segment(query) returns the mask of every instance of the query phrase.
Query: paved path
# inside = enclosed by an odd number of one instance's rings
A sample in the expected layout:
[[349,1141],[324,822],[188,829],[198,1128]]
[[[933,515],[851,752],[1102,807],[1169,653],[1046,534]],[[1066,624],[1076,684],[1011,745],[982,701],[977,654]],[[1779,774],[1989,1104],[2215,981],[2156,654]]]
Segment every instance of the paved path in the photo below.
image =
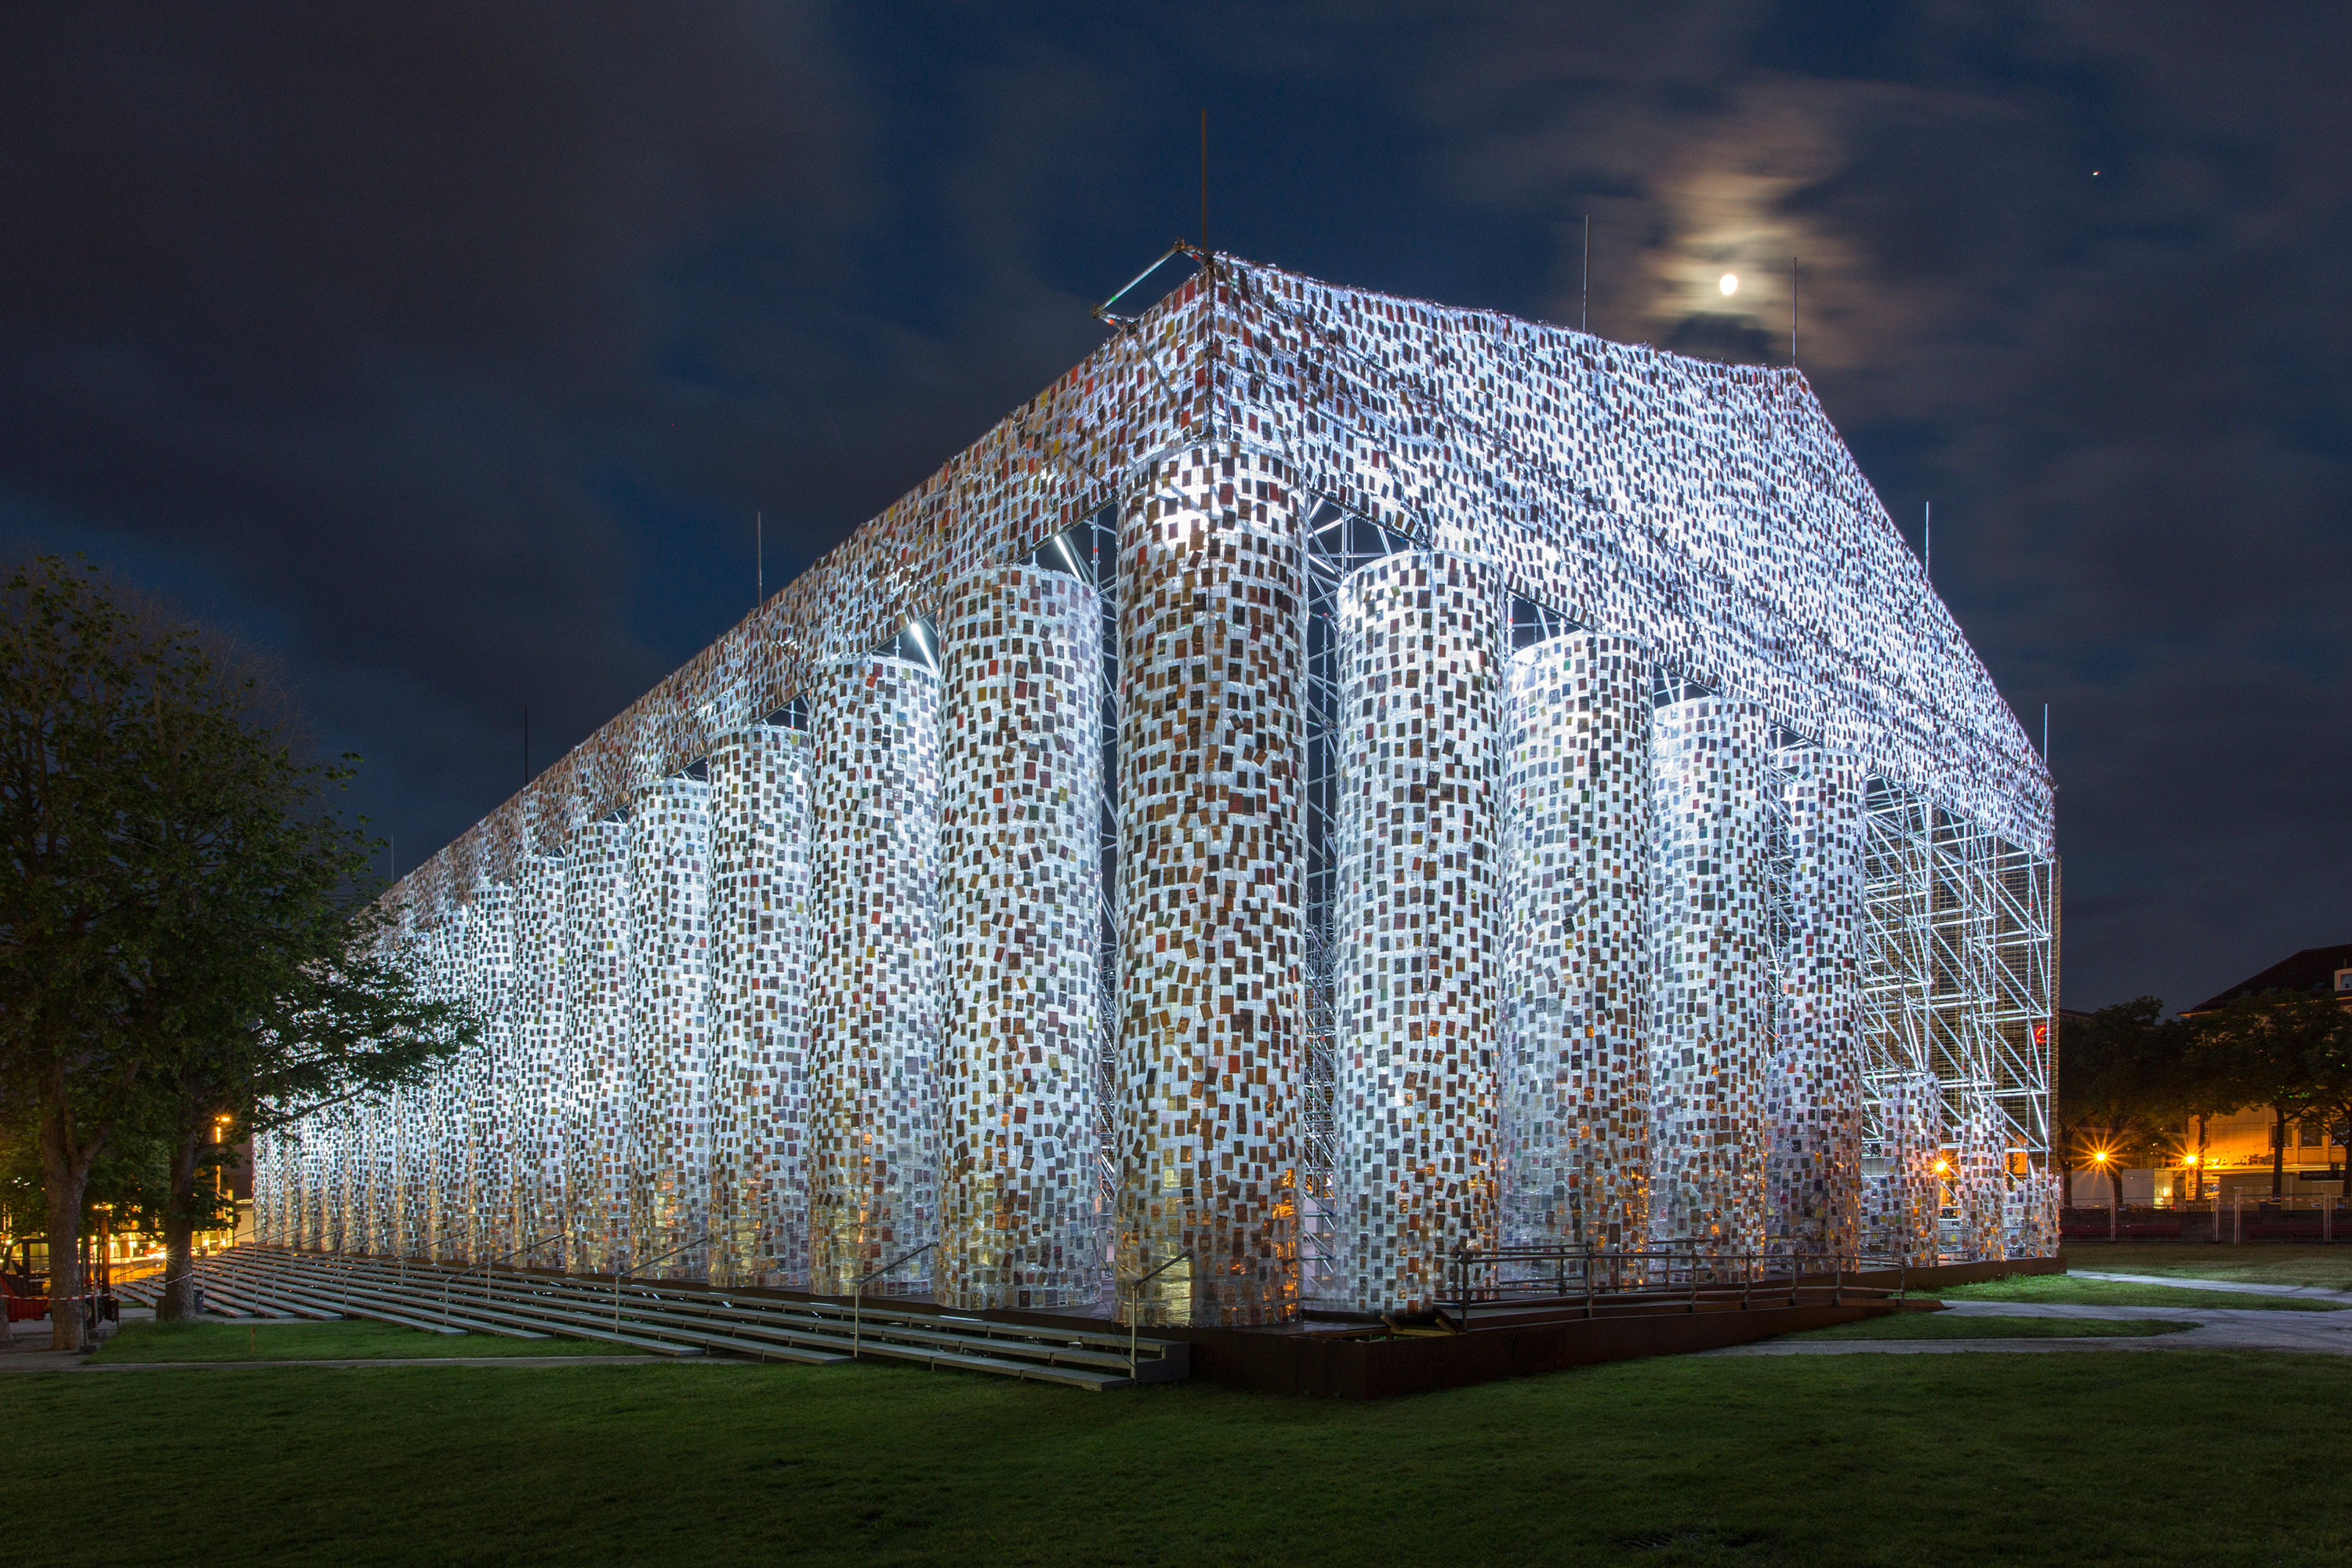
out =
[[1946,1340],[1776,1340],[1698,1352],[1710,1355],[1757,1355],[2007,1353],[2202,1350],[2258,1350],[2352,1354],[2352,1313],[2298,1313],[2260,1309],[2104,1306],[2047,1303],[1954,1301],[1945,1310],[1958,1316],[2033,1317],[2186,1321],[2198,1325],[2184,1331],[2139,1338]]
[[2098,1280],[2169,1286],[2203,1290],[2292,1297],[2352,1305],[2352,1292],[2315,1286],[2297,1286],[2207,1279],[2184,1277],[2134,1274],[2070,1269],[2067,1277]]

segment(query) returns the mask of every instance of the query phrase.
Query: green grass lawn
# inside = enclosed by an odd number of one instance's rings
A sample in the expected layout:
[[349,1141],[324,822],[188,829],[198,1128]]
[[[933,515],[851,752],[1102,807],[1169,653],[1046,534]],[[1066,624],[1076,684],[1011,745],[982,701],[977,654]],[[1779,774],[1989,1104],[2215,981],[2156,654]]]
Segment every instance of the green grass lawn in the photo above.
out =
[[2019,1275],[1970,1284],[1936,1287],[1934,1294],[1941,1300],[2065,1303],[2106,1306],[2154,1306],[2300,1311],[2330,1311],[2346,1310],[2336,1303],[2237,1292],[2222,1292],[2189,1288],[2082,1279],[2063,1275]]
[[[1656,1359],[1371,1405],[1244,1395],[1197,1382],[1101,1394],[887,1365],[551,1367],[528,1373],[404,1367],[0,1376],[0,1412],[22,1440],[0,1475],[13,1557],[156,1564],[2336,1564],[2352,1558],[2337,1468],[2314,1458],[2313,1434],[2352,1394],[2352,1358],[2188,1351],[2167,1355]],[[2226,1431],[2231,1484],[2179,1487],[2151,1480],[2150,1444]]]
[[2191,1330],[2195,1324],[2178,1321],[2022,1317],[1997,1317],[1904,1312],[1787,1335],[1790,1340],[1937,1340],[1958,1339],[2146,1337]]
[[611,1347],[573,1340],[553,1339],[526,1341],[485,1334],[441,1335],[364,1320],[308,1323],[245,1325],[217,1322],[173,1323],[131,1321],[92,1356],[93,1363],[226,1362],[254,1360],[323,1360],[468,1357],[545,1357],[621,1353]]
[[2242,1245],[2147,1243],[2066,1243],[2061,1249],[2069,1268],[2124,1273],[2197,1277],[2240,1282],[2298,1285],[2352,1290],[2352,1237],[2341,1244],[2326,1246],[2252,1242]]

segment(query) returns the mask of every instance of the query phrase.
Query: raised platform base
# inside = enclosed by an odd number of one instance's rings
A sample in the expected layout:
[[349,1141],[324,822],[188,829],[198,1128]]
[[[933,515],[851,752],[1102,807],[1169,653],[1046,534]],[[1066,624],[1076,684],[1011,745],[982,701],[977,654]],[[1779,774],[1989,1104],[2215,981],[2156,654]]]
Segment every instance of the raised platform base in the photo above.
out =
[[1686,1353],[1879,1316],[1903,1310],[1895,1296],[2011,1275],[2063,1273],[2063,1261],[2049,1257],[1867,1271],[1843,1279],[1848,1290],[1859,1293],[1839,1303],[1811,1299],[1799,1305],[1743,1305],[1735,1299],[1703,1300],[1688,1310],[1664,1309],[1581,1317],[1573,1307],[1509,1313],[1506,1321],[1460,1332],[1412,1331],[1398,1334],[1312,1324],[1265,1330],[1158,1327],[1149,1331],[1192,1344],[1192,1375],[1256,1392],[1360,1399],[1391,1397],[1626,1359]]

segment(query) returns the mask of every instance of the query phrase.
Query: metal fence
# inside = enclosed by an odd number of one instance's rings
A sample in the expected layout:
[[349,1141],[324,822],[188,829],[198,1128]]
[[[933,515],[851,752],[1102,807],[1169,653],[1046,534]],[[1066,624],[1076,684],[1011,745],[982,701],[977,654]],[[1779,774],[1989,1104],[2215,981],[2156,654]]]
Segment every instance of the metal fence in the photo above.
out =
[[2352,1204],[2338,1194],[2291,1194],[2278,1197],[2239,1192],[2203,1200],[2176,1203],[2168,1205],[2116,1205],[2091,1207],[2071,1206],[2062,1210],[2062,1237],[2068,1240],[2161,1241],[2171,1240],[2227,1244],[2283,1241],[2333,1244],[2338,1237],[2352,1237]]

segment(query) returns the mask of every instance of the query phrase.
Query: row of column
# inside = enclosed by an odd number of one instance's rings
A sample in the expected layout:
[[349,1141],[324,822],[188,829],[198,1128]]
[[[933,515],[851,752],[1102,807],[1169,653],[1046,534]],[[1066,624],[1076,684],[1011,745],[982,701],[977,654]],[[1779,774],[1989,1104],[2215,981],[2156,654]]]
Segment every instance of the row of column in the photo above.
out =
[[[1121,525],[1114,1101],[1097,1105],[1101,606],[1074,576],[990,567],[950,584],[938,669],[877,655],[813,671],[805,731],[761,724],[724,739],[702,775],[666,778],[413,938],[423,971],[494,1020],[481,1049],[383,1104],[320,1117],[265,1150],[263,1234],[308,1245],[473,1260],[512,1250],[585,1273],[631,1269],[832,1290],[929,1290],[961,1307],[1066,1305],[1095,1297],[1108,1239],[1124,1310],[1141,1321],[1277,1321],[1297,1307],[1303,979],[1305,563],[1267,461],[1202,450],[1164,461]],[[1863,777],[1853,758],[1780,738],[1754,706],[1706,694],[1658,704],[1643,650],[1622,637],[1577,632],[1511,652],[1502,578],[1486,563],[1412,551],[1355,573],[1339,599],[1335,930],[1336,1303],[1375,1311],[1427,1305],[1458,1247],[1570,1246],[1852,1254],[1866,1218],[1934,1222],[1907,1171],[1864,1179]],[[1108,1151],[1116,1211],[1097,1213],[1098,1151]]]
[[1457,1247],[1690,1245],[1708,1254],[1853,1253],[1860,1217],[1862,1109],[1859,957],[1863,782],[1854,760],[1810,746],[1774,746],[1770,724],[1754,706],[1707,695],[1654,706],[1651,672],[1636,645],[1607,634],[1574,633],[1508,653],[1504,584],[1490,565],[1443,554],[1412,552],[1359,569],[1340,592],[1337,962],[1338,1275],[1333,1303],[1366,1311],[1426,1305],[1444,1289],[1446,1261]]
[[841,1291],[924,1291],[968,1307],[1050,1306],[1093,1299],[1103,1263],[1093,1181],[1097,1111],[1091,1090],[1099,884],[1100,609],[1092,590],[1066,574],[1006,567],[973,573],[951,587],[939,669],[882,655],[826,664],[812,674],[806,731],[762,724],[726,737],[699,768],[648,784],[622,815],[577,827],[560,854],[526,857],[512,884],[486,883],[406,943],[429,992],[471,1004],[487,1024],[483,1039],[417,1087],[316,1117],[262,1145],[261,1234],[299,1245],[471,1263],[502,1258],[568,1268]]

